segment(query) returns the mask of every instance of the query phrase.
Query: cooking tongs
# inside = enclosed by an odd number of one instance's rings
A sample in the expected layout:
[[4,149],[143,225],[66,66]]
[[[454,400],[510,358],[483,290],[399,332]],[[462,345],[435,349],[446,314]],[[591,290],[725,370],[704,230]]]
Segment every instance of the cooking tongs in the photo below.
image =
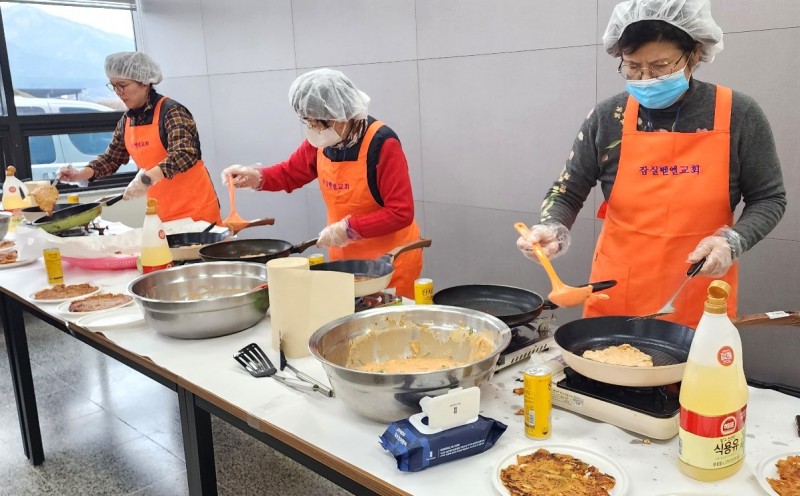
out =
[[699,261],[691,265],[687,271],[687,276],[669,300],[655,313],[637,317],[634,317],[627,320],[637,320],[650,319],[674,313],[676,310],[673,305],[674,301],[691,278],[695,276],[699,272],[706,260],[705,256]]
[[[251,343],[237,352],[234,357],[253,377],[271,377],[292,388],[305,390],[316,391],[326,396],[333,397],[333,391],[323,384],[290,366],[290,370],[294,371],[298,378],[288,377],[276,374],[278,371],[265,352],[255,343]],[[285,364],[285,358],[281,351],[281,362]]]

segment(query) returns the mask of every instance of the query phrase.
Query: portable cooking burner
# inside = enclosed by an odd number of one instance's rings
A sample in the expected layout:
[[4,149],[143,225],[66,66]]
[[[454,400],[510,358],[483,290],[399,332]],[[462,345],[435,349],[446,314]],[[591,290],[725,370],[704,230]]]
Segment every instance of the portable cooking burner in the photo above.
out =
[[679,402],[679,384],[648,387],[631,387],[608,384],[582,376],[567,366],[560,355],[544,364],[552,369],[552,401],[554,406],[577,413],[584,416],[599,420],[653,439],[669,440],[678,434],[680,409]]

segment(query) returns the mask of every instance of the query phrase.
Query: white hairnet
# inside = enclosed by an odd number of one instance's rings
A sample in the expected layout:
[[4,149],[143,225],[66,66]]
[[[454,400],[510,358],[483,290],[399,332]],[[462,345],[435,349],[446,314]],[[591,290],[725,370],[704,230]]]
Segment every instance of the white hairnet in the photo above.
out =
[[145,84],[157,84],[161,82],[163,78],[159,65],[150,57],[144,53],[140,52],[117,52],[107,56],[105,62],[105,71],[108,78],[130,79]]
[[658,20],[666,22],[682,30],[688,34],[696,41],[702,43],[701,60],[705,62],[712,62],[716,54],[723,50],[723,32],[711,16],[709,0],[628,0],[619,3],[615,7],[603,38],[604,45],[608,53],[615,55],[619,52],[617,45],[623,32],[630,24],[645,20]]
[[366,119],[370,100],[369,96],[357,89],[349,78],[339,71],[323,68],[303,74],[292,83],[289,90],[289,100],[294,109],[300,117],[322,120],[346,121],[352,119]]

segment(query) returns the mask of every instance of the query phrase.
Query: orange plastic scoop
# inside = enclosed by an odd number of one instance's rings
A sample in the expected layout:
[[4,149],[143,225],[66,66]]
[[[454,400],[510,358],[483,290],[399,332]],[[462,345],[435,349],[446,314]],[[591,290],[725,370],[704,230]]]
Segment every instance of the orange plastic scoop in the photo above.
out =
[[[533,251],[549,276],[552,286],[552,290],[548,295],[548,299],[552,302],[561,307],[569,307],[581,305],[588,298],[592,295],[593,287],[590,285],[579,287],[574,287],[564,284],[558,276],[548,258],[541,247],[538,243],[533,243]],[[526,239],[531,232],[523,222],[518,222],[513,225],[518,233]],[[594,295],[600,297],[607,297],[607,295]]]
[[274,224],[274,219],[270,218],[264,218],[251,221],[246,220],[237,213],[235,203],[235,189],[232,181],[228,181],[228,189],[231,208],[231,212],[229,216],[224,219],[222,223],[227,227],[235,234],[245,228],[263,225],[270,225]]

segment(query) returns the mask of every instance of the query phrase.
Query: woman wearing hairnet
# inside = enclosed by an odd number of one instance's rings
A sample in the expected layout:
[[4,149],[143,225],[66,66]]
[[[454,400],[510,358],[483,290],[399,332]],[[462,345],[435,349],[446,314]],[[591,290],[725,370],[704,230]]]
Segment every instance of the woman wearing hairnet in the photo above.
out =
[[[407,163],[397,135],[391,129],[367,114],[369,97],[355,87],[343,73],[329,69],[320,69],[298,76],[289,89],[290,102],[306,127],[306,139],[287,161],[261,168],[231,165],[222,172],[223,183],[232,181],[235,187],[269,191],[294,191],[317,178],[327,210],[327,226],[320,232],[318,246],[328,247],[329,259],[374,259],[401,245],[420,239],[419,229],[414,219],[414,203]],[[395,271],[390,284],[399,295],[413,298],[413,282],[421,274],[422,256],[420,249],[402,253],[394,262]]]
[[134,160],[139,168],[135,177],[127,187],[123,196],[125,200],[145,196],[158,199],[158,216],[164,221],[188,217],[217,224],[221,223],[219,202],[207,169],[202,161],[199,137],[194,119],[189,111],[181,104],[157,93],[153,86],[162,81],[161,68],[146,54],[139,52],[120,52],[106,56],[105,71],[109,81],[108,88],[113,89],[128,109],[117,125],[107,150],[81,170],[70,167],[62,168],[59,172],[60,181],[68,182],[90,181],[111,175],[130,159]]
[[[784,213],[786,201],[781,171],[771,129],[765,115],[752,98],[724,87],[699,81],[693,77],[701,61],[710,63],[723,48],[722,31],[711,17],[709,0],[629,0],[616,5],[603,38],[607,53],[620,58],[618,69],[628,90],[601,102],[590,112],[578,134],[564,170],[546,196],[540,212],[540,224],[532,226],[530,237],[517,239],[517,246],[531,259],[531,244],[538,241],[551,258],[565,253],[570,241],[569,230],[592,188],[599,180],[605,200],[597,214],[604,222],[594,253],[591,280],[617,279],[617,286],[607,291],[610,300],[589,299],[584,308],[584,316],[617,315],[641,315],[655,312],[663,306],[685,278],[688,265],[707,258],[698,275],[687,284],[675,301],[676,313],[666,319],[695,328],[701,315],[710,277],[728,281],[734,290],[727,303],[730,315],[736,314],[737,258],[773,230]],[[745,207],[734,223],[734,208],[743,198]]]

